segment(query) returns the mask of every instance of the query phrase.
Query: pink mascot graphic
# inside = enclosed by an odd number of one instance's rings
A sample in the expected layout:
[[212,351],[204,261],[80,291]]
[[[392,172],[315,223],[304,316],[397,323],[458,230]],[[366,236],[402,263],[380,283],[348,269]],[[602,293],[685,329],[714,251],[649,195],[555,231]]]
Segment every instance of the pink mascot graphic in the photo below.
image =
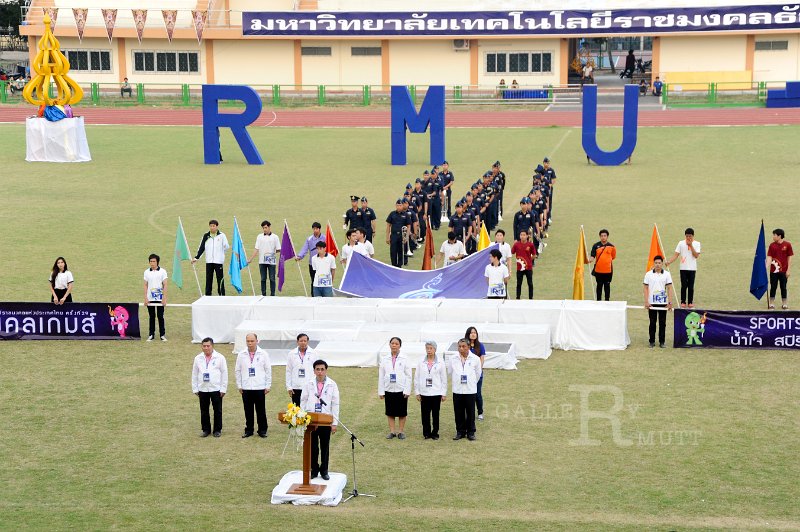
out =
[[109,306],[110,321],[112,328],[116,328],[121,338],[126,338],[126,330],[128,327],[129,313],[124,307],[118,306],[113,309]]

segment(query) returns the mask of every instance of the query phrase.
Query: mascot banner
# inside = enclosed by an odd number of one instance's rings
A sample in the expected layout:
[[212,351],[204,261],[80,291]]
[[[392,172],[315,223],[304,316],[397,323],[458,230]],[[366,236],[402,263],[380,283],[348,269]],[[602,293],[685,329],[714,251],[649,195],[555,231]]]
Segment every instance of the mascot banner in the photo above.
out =
[[681,348],[800,349],[800,312],[713,311],[685,309],[676,309],[674,324],[674,348]]
[[498,248],[495,244],[487,248],[447,267],[431,270],[407,270],[394,267],[356,253],[351,254],[338,291],[346,295],[371,298],[427,299],[444,298],[467,299],[486,299],[488,284],[484,274],[485,268],[490,262],[489,255],[490,251]]
[[138,303],[66,303],[58,306],[52,303],[0,302],[0,340],[133,340],[140,339],[139,317]]

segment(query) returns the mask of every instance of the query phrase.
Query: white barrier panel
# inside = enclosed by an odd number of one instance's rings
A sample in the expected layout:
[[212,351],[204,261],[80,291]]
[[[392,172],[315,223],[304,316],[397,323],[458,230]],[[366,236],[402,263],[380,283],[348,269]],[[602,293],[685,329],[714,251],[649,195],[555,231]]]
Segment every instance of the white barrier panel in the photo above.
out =
[[253,305],[263,298],[263,296],[205,296],[192,303],[192,334],[193,342],[198,343],[205,337],[210,337],[217,343],[229,343],[235,341],[234,332],[237,326],[244,320],[249,319]]
[[466,300],[446,299],[441,301],[440,305],[436,308],[436,321],[439,323],[447,322],[464,323],[474,322],[481,323],[497,323],[499,320],[499,308],[503,305],[503,300]]
[[[414,368],[427,356],[424,342],[409,341],[409,342],[404,341],[401,348],[401,353],[408,358],[410,365]],[[379,360],[386,356],[390,356],[391,350],[388,341],[379,349]],[[437,345],[437,359],[443,360],[445,346]],[[377,375],[376,377],[376,384],[377,382]]]
[[552,352],[550,327],[546,325],[529,325],[522,327],[514,325],[488,323],[477,328],[482,342],[511,343],[516,347],[516,359],[548,359]]
[[[484,358],[484,369],[517,370],[517,357],[514,344],[502,343],[504,344],[486,344],[486,354]],[[459,356],[456,345],[451,344],[445,352],[445,357],[448,362],[452,356]],[[505,352],[499,348],[506,348]]]
[[400,300],[387,299],[381,301],[377,308],[376,322],[436,322],[436,310],[441,300],[418,300],[414,299]]
[[627,302],[599,302],[564,300],[564,317],[562,326],[559,331],[558,347],[567,350],[623,350],[631,343],[627,330]]
[[273,321],[251,320],[245,320],[236,326],[234,336],[234,350],[238,352],[246,348],[246,335],[249,333],[255,333],[259,340],[284,341],[296,341],[296,337],[300,332],[304,332],[304,320],[287,320]]
[[248,315],[247,319],[258,320],[309,320],[314,318],[314,298],[298,297],[273,297],[264,297],[252,307],[252,312]]
[[374,323],[363,323],[356,334],[355,342],[388,342],[390,338],[396,336],[401,338],[405,342],[423,341],[427,338],[421,338],[420,331],[425,324],[418,322],[395,323],[378,322]]
[[333,341],[321,341],[315,349],[315,357],[326,361],[329,366],[340,367],[377,367],[378,363],[378,353],[383,344],[375,343],[365,343]]
[[329,320],[333,321],[346,319],[349,320],[369,322],[375,322],[376,313],[379,301],[374,299],[344,298],[314,298],[314,307],[313,320]]

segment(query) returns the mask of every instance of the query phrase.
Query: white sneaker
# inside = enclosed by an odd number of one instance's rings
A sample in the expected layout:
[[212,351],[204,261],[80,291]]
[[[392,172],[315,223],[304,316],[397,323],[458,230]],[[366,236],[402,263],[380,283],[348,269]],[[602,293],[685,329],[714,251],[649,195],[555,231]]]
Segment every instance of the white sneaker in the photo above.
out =
[[155,336],[152,335],[148,336],[148,337],[146,341],[149,342],[153,341],[154,337]]
[[501,222],[503,221],[503,219],[502,215],[498,215],[498,221]]
[[478,420],[482,420],[480,421],[484,420],[484,416],[485,415],[482,414],[478,415]]
[[160,338],[162,342],[166,342],[167,340],[166,336],[164,335],[163,334]]

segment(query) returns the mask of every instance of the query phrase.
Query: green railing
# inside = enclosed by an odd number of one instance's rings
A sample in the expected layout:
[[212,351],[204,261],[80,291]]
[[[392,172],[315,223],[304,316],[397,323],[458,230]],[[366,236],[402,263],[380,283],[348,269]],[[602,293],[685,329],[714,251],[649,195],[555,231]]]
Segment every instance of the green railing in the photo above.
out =
[[751,107],[764,106],[766,101],[768,89],[785,87],[785,82],[726,82],[698,83],[685,83],[675,82],[665,83],[662,89],[662,103],[669,107]]
[[[276,85],[252,85],[266,107],[284,107],[389,106],[391,86],[379,85]],[[84,93],[83,105],[89,104],[104,107],[122,107],[144,105],[179,107],[199,107],[202,102],[202,84],[135,83],[124,89],[119,83],[80,83]],[[662,103],[670,107],[761,106],[765,105],[768,89],[785,87],[785,82],[773,82],[687,83],[672,82],[663,84]],[[498,104],[511,105],[525,105],[532,107],[563,103],[578,104],[582,98],[580,85],[548,86],[522,86],[519,90],[530,91],[537,96],[511,100],[503,89],[496,86],[456,85],[446,87],[446,101],[449,106]],[[17,104],[22,102],[21,91],[11,90],[10,82],[2,81],[0,85],[0,104]],[[427,94],[428,85],[409,85],[408,89],[413,100],[418,106]],[[220,101],[221,107],[242,107],[242,102],[234,101]],[[48,90],[51,97],[56,97],[55,85],[51,85]]]

